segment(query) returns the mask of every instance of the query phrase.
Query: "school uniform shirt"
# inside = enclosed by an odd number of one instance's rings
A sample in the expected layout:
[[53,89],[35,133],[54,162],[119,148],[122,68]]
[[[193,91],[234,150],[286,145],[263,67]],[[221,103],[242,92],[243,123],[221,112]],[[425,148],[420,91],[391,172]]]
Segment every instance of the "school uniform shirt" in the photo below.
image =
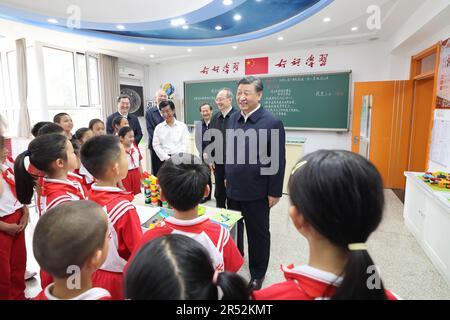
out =
[[3,187],[3,192],[0,198],[0,218],[13,214],[18,210],[22,208],[23,206],[17,199],[16,195],[14,174],[12,166],[11,168],[11,163],[8,159],[4,163],[0,165],[2,171]]
[[131,144],[130,150],[126,151],[127,158],[128,162],[128,170],[138,169],[140,166],[140,162],[143,158],[138,147],[133,143]]
[[171,126],[165,121],[157,125],[154,132],[153,139],[153,148],[157,155],[161,161],[165,161],[169,159],[171,155],[179,153],[184,153],[188,151],[188,146],[189,132],[187,127],[184,123],[174,119],[174,122]]
[[43,214],[55,206],[64,203],[71,201],[83,200],[86,199],[86,195],[83,186],[77,181],[53,179],[47,178],[43,178],[43,184],[41,187],[41,196],[40,202],[41,208],[40,212]]
[[212,259],[214,268],[220,272],[224,271],[233,272],[237,272],[241,267],[243,263],[243,259],[228,231],[224,227],[212,222],[207,216],[202,216],[191,220],[180,220],[173,217],[166,218],[161,226],[148,231],[144,235],[140,247],[149,241],[160,236],[168,234],[179,234],[187,236],[195,240],[204,246]]
[[[336,275],[307,265],[299,266],[290,265],[286,267],[281,266],[281,270],[282,270],[287,281],[276,284],[261,290],[253,292],[252,297],[255,300],[329,300],[336,292],[337,287],[342,284],[343,278]],[[386,295],[389,300],[397,300],[400,299],[390,292],[386,290]]]
[[74,172],[68,172],[67,177],[67,179],[74,182],[78,182],[81,186],[83,189],[85,195],[87,195],[87,192],[88,190],[85,185],[83,177],[79,175]]
[[82,183],[85,188],[85,189],[89,191],[91,189],[91,185],[96,182],[95,176],[94,178],[93,175],[89,173],[87,169],[81,164],[79,169],[74,170],[74,173],[82,177],[83,179],[83,183]]
[[[109,292],[106,290],[102,288],[92,288],[87,291],[74,298],[68,300],[111,300],[111,296]],[[32,299],[35,300],[62,300],[58,298],[51,294],[54,284],[51,284],[48,286],[38,294],[39,295]]]
[[88,199],[97,203],[103,207],[107,214],[110,237],[109,250],[107,258],[105,262],[99,269],[111,272],[122,273],[125,266],[132,253],[142,240],[142,230],[136,209],[131,202],[134,197],[131,193],[127,192],[115,187],[104,187],[93,184],[91,190],[88,194]]

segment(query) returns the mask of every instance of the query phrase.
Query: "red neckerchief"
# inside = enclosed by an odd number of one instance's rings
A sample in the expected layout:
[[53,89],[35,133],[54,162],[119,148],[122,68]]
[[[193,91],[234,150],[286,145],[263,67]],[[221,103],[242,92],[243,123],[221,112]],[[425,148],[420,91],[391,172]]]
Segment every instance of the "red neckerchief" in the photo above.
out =
[[88,194],[88,199],[97,203],[103,206],[111,202],[119,197],[119,195],[121,199],[129,200],[127,201],[131,202],[134,200],[134,196],[132,193],[123,191],[117,191],[99,190],[91,189]]
[[41,187],[42,192],[41,195],[44,196],[48,196],[56,192],[64,192],[72,194],[80,198],[81,199],[85,199],[85,196],[80,189],[81,185],[79,189],[73,182],[67,181],[62,181],[59,183],[54,181],[50,181],[42,180],[43,183]]
[[131,146],[129,151],[126,151],[126,153],[130,156],[131,160],[133,166],[136,167],[136,166],[133,155],[135,152],[135,148],[134,150],[133,146]]
[[5,170],[2,169],[2,175],[3,179],[9,186],[15,198],[16,197],[17,199],[15,183],[14,174],[12,169],[6,165],[4,165],[8,168]]

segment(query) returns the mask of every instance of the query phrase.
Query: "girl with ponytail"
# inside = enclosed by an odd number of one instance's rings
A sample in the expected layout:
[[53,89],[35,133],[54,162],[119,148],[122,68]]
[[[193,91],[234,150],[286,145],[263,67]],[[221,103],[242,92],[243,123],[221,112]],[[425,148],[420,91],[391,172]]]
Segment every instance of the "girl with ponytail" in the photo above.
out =
[[361,156],[347,151],[330,151],[320,150],[304,157],[293,169],[289,181],[289,192],[291,203],[289,214],[296,228],[309,242],[309,261],[307,265],[282,267],[286,281],[253,293],[254,299],[267,300],[310,300],[321,299],[344,300],[376,300],[397,299],[394,295],[385,289],[366,245],[368,238],[377,228],[381,221],[384,204],[383,181],[377,169],[367,160]]
[[195,240],[183,235],[169,234],[154,239],[143,246],[137,253],[134,258],[129,264],[125,274],[124,289],[126,298],[134,300],[249,300],[250,292],[247,282],[237,274],[228,272],[219,272],[214,269],[210,256],[204,247]]
[[[53,207],[66,202],[79,200],[83,200],[86,198],[84,190],[80,183],[68,180],[68,173],[74,170],[77,165],[77,159],[72,145],[69,139],[64,135],[56,133],[42,135],[31,141],[27,150],[17,157],[14,164],[16,194],[20,203],[26,204],[30,204],[34,191],[34,187],[39,190],[38,208],[41,215]],[[53,282],[52,278],[47,274],[41,270],[41,286],[43,289]]]

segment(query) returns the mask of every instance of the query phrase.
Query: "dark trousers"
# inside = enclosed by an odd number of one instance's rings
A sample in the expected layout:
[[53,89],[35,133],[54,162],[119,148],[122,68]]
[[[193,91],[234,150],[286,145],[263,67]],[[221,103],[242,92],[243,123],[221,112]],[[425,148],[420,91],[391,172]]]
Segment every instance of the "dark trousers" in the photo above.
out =
[[270,256],[270,241],[269,218],[270,210],[267,197],[266,198],[253,201],[239,201],[228,199],[228,209],[240,211],[243,217],[238,223],[237,238],[237,246],[243,256],[244,254],[244,243],[243,239],[244,231],[244,223],[246,229],[248,242],[249,264],[250,273],[252,279],[260,279],[264,278],[267,270]]
[[214,172],[215,178],[215,191],[214,195],[216,199],[216,207],[221,208],[226,208],[226,199],[227,201],[225,182],[225,166],[222,164],[217,164],[216,163]]
[[157,176],[157,174],[162,164],[161,160],[159,158],[156,153],[153,149],[152,147],[149,147],[151,158],[151,163],[152,171],[151,173],[155,176]]
[[[208,184],[210,192],[208,196],[204,198],[207,200],[211,200],[212,188],[212,182],[211,175],[209,177]],[[206,166],[208,166],[209,169],[209,165],[207,163],[203,162]],[[211,174],[211,172],[209,173]]]

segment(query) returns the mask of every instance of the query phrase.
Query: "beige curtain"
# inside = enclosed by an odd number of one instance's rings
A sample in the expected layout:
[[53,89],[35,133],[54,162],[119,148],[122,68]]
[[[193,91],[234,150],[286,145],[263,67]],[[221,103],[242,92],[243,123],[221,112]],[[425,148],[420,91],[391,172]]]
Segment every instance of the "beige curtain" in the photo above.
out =
[[117,111],[117,105],[116,100],[120,93],[120,82],[119,73],[118,58],[108,55],[100,54],[99,61],[100,85],[101,96],[103,115],[106,121],[106,117],[113,113]]
[[31,130],[30,120],[27,102],[27,93],[28,95],[27,80],[28,80],[27,75],[26,40],[24,38],[16,40],[16,50],[17,72],[18,91],[19,99],[19,113],[18,132],[18,137],[23,138],[27,138],[30,136]]

